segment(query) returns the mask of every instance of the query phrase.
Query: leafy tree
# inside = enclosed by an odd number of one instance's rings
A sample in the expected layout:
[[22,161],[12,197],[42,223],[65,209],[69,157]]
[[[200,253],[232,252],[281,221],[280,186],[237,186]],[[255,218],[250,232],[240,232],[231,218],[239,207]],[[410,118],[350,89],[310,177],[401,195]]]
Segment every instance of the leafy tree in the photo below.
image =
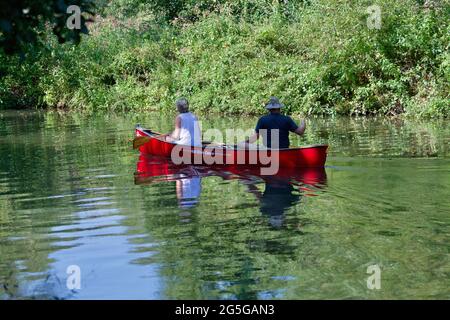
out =
[[167,20],[171,20],[178,17],[186,18],[189,20],[196,20],[201,13],[207,11],[214,11],[221,7],[226,6],[230,9],[233,14],[237,15],[241,15],[243,11],[253,14],[263,12],[270,9],[275,4],[280,4],[289,9],[288,3],[294,5],[308,3],[308,0],[236,0],[153,0],[119,0],[126,4],[132,3],[139,4],[145,3],[151,5],[155,11],[162,13]]
[[85,23],[91,20],[85,18],[82,13],[80,19],[80,28],[69,29],[66,25],[67,19],[74,13],[66,10],[71,5],[75,5],[79,7],[84,14],[92,15],[95,8],[95,3],[91,0],[18,0],[12,1],[4,0],[0,0],[0,47],[8,54],[22,52],[25,44],[33,44],[37,43],[39,36],[45,28],[51,28],[52,32],[57,36],[59,43],[63,43],[69,41],[76,43],[80,42],[81,33],[87,34],[88,30]]

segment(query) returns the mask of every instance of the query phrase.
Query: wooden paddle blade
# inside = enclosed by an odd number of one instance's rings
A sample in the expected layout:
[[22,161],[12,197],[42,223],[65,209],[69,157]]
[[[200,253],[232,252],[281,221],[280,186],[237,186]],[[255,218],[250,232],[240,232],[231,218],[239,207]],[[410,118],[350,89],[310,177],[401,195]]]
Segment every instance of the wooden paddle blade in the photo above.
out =
[[133,149],[137,149],[149,141],[150,141],[150,138],[145,136],[142,136],[134,138],[133,143]]

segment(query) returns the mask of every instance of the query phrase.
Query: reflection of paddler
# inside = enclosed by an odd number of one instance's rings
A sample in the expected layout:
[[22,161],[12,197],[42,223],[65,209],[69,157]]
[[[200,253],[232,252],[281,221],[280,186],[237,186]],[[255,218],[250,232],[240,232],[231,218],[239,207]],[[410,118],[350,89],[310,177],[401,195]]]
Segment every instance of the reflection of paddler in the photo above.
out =
[[260,209],[262,214],[269,215],[271,219],[278,216],[283,218],[285,211],[296,204],[301,198],[299,194],[295,194],[293,193],[295,190],[290,182],[286,181],[266,181],[265,190],[261,199],[261,204]]
[[270,178],[268,179],[264,179],[265,185],[265,189],[263,193],[260,192],[254,184],[248,185],[249,191],[255,195],[259,199],[260,205],[260,212],[264,215],[268,216],[270,224],[274,227],[281,227],[284,222],[284,215],[286,211],[300,201],[300,194],[294,194],[295,190],[290,181],[282,179]]
[[198,203],[200,195],[202,190],[201,183],[201,178],[193,168],[195,175],[187,177],[188,178],[183,178],[176,180],[176,193],[179,205],[182,208],[186,208],[186,209],[194,207]]

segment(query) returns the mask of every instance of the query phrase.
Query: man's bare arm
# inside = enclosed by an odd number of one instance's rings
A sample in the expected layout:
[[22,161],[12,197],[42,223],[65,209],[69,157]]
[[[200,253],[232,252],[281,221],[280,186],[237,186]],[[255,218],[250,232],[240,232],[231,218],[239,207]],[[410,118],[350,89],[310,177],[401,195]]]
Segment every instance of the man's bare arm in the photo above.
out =
[[259,133],[255,132],[254,134],[247,139],[245,141],[246,144],[251,144],[257,141],[259,137]]
[[170,137],[175,140],[179,140],[180,136],[181,126],[181,118],[177,116],[175,120],[175,130],[171,133]]
[[302,120],[300,125],[295,131],[295,133],[299,135],[303,135],[306,129],[306,124],[305,120]]

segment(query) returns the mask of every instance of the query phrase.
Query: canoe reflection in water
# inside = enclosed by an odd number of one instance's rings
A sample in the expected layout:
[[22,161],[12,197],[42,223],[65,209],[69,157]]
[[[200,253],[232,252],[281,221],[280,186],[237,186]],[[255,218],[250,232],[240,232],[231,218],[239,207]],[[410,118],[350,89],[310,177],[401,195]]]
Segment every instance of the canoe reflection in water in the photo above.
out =
[[[280,168],[277,175],[271,176],[260,175],[260,168],[240,166],[209,166],[187,165],[175,165],[169,159],[141,154],[137,166],[137,171],[135,175],[135,184],[150,184],[165,181],[176,181],[176,194],[180,208],[187,209],[194,207],[198,202],[202,190],[201,181],[203,177],[217,176],[225,180],[237,180],[246,186],[247,190],[258,199],[261,213],[269,218],[270,224],[274,227],[281,227],[284,222],[284,215],[287,210],[295,205],[300,201],[303,194],[314,195],[313,191],[324,187],[326,182],[326,173],[324,168]],[[261,192],[258,186],[262,181],[265,186]]]

